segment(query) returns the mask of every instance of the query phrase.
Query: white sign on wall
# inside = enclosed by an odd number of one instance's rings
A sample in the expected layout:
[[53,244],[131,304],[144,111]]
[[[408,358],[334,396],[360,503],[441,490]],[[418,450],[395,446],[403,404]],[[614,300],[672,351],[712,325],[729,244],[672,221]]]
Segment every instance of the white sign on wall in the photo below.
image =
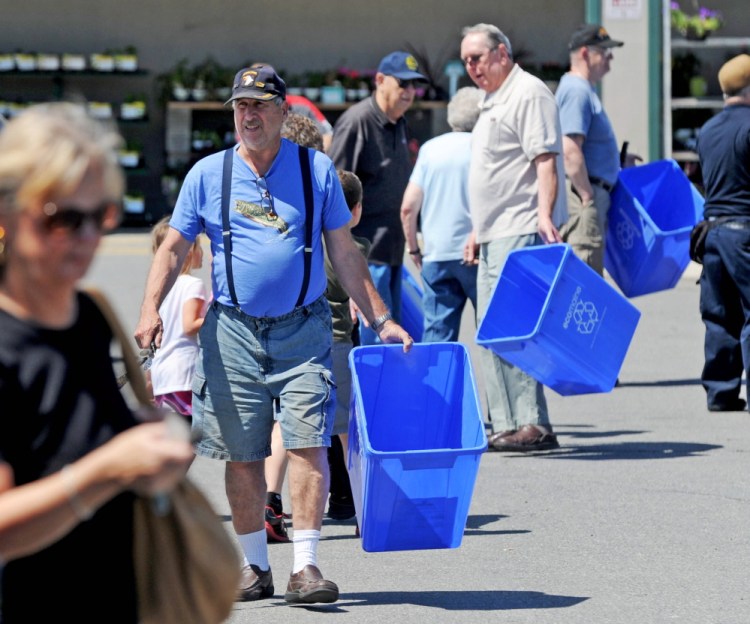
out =
[[605,0],[604,5],[604,14],[606,19],[623,20],[636,20],[641,18],[642,10],[642,0]]

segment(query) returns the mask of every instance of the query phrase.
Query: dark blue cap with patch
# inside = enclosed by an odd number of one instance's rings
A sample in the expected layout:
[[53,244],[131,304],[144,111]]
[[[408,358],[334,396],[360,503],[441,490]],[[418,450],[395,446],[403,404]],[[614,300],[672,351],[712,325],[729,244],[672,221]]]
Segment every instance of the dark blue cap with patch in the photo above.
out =
[[250,98],[260,100],[269,100],[277,97],[286,98],[286,87],[285,83],[271,65],[257,65],[240,70],[234,78],[231,97],[225,104],[229,103],[236,99],[243,98]]

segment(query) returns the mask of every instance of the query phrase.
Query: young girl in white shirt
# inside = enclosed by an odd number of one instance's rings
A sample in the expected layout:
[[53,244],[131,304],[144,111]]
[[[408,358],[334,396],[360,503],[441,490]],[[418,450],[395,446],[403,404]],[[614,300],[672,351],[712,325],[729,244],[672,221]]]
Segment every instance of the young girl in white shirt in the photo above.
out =
[[[192,413],[192,380],[199,348],[197,334],[203,322],[209,300],[203,280],[191,274],[191,271],[202,268],[203,253],[199,236],[186,257],[180,274],[159,308],[163,326],[162,344],[155,352],[150,370],[151,384],[155,403],[160,406],[170,408],[190,419]],[[169,216],[156,223],[152,230],[152,248],[155,252],[166,236],[169,229]]]

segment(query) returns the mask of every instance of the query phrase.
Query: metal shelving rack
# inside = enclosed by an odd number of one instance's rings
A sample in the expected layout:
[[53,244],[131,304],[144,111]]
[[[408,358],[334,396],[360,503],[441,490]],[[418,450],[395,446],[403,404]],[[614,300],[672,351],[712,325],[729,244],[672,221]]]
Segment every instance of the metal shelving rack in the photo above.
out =
[[697,155],[691,151],[673,151],[673,114],[675,110],[706,110],[716,112],[723,108],[723,101],[721,96],[709,97],[672,97],[672,90],[671,69],[673,52],[677,50],[685,50],[697,53],[707,50],[725,49],[729,50],[736,49],[738,54],[744,49],[750,49],[750,37],[716,37],[712,36],[702,41],[696,41],[672,37],[669,16],[670,4],[669,0],[663,0],[663,82],[663,135],[664,157],[683,162],[697,162]]

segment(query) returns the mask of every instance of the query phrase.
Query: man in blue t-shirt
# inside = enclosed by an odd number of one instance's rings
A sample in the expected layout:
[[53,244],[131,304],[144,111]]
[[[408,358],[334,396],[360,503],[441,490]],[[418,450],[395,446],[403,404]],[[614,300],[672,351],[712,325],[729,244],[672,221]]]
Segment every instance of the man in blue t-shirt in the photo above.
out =
[[[464,248],[472,231],[468,184],[471,149],[471,134],[480,112],[479,105],[484,93],[476,87],[464,87],[456,92],[447,106],[447,119],[451,131],[429,140],[421,148],[402,201],[401,218],[409,256],[421,272],[423,291],[424,332],[422,342],[458,341],[462,314],[466,303],[469,299],[475,311],[477,304],[477,263],[464,263]],[[417,234],[420,223],[424,248],[419,248]]]
[[[563,138],[563,146],[569,219],[560,230],[563,241],[569,243],[577,255],[601,275],[603,271],[604,251],[607,217],[610,205],[610,193],[616,183],[621,164],[618,146],[612,126],[595,88],[609,70],[612,57],[611,48],[623,46],[623,42],[613,40],[604,28],[595,24],[584,24],[574,32],[569,43],[570,57],[570,70],[561,79],[555,95],[559,109]],[[630,165],[639,157],[632,156]]]
[[[187,175],[177,201],[166,238],[154,256],[135,337],[141,346],[160,345],[163,330],[157,309],[174,282],[194,239],[204,232],[211,243],[213,301],[199,333],[201,348],[193,383],[193,431],[196,454],[226,462],[225,480],[235,533],[245,557],[238,599],[248,601],[274,595],[265,528],[266,487],[263,462],[271,452],[270,438],[274,422],[278,420],[289,457],[290,494],[294,511],[294,562],[284,599],[292,603],[333,602],[338,599],[338,586],[323,578],[316,561],[323,509],[329,491],[327,450],[334,422],[336,395],[331,370],[332,317],[325,296],[326,282],[322,238],[339,279],[383,343],[402,342],[407,352],[414,341],[393,319],[370,279],[365,259],[353,241],[347,225],[351,217],[333,163],[323,153],[298,146],[281,137],[281,128],[289,109],[284,82],[270,65],[258,65],[238,71],[230,98],[239,145],[200,160]],[[309,167],[312,211],[311,235],[307,235],[305,169]]]

